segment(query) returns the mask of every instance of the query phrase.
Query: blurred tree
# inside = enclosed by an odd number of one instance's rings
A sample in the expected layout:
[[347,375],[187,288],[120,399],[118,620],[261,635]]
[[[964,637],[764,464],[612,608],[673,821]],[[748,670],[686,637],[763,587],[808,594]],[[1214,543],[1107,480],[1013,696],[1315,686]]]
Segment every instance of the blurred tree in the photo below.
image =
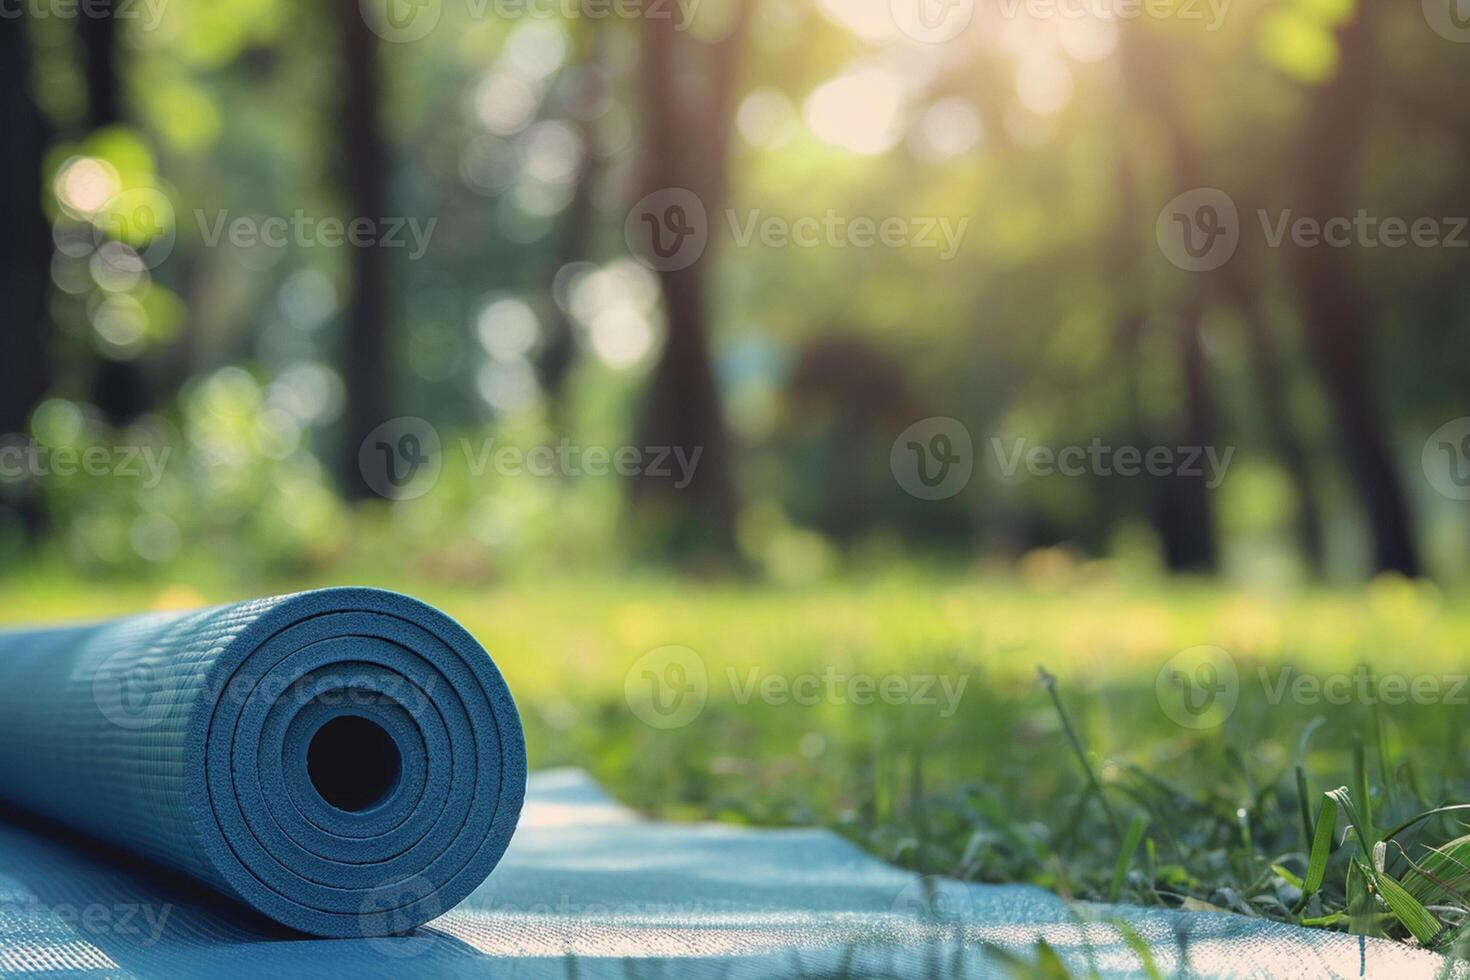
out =
[[894,439],[913,420],[934,414],[914,393],[896,361],[865,338],[834,330],[817,336],[802,349],[787,382],[790,422],[795,437],[811,446],[812,461],[791,467],[801,478],[788,494],[788,508],[797,520],[844,544],[852,544],[880,518],[883,503],[896,495],[887,460]]
[[90,128],[96,129],[119,122],[122,117],[117,61],[118,41],[118,27],[114,0],[91,0],[77,20],[77,29],[81,45],[84,79],[87,92]]
[[[730,471],[729,440],[709,352],[706,286],[711,257],[710,250],[690,266],[659,273],[669,331],[652,378],[638,433],[642,447],[671,447],[688,455],[702,454],[689,486],[676,490],[668,480],[634,478],[632,500],[642,530],[660,544],[678,552],[733,553],[736,502]],[[644,121],[645,186],[649,192],[678,188],[694,191],[712,222],[718,218],[727,190],[728,143],[732,129],[737,73],[752,10],[752,0],[735,0],[733,21],[720,41],[702,42],[679,30],[675,20],[666,16],[643,17],[642,98]]]
[[[393,382],[389,361],[390,328],[394,314],[388,253],[376,245],[349,248],[349,288],[342,329],[341,365],[345,390],[344,441],[340,456],[339,480],[348,499],[365,499],[373,495],[358,465],[359,448],[371,431],[391,417]],[[376,37],[363,17],[358,0],[334,0],[341,50],[342,99],[337,163],[348,220],[363,218],[378,222],[387,216],[390,153],[383,134],[381,116],[381,74]]]
[[[1174,96],[1175,88],[1169,51],[1151,34],[1145,21],[1128,21],[1119,28],[1124,81],[1132,101],[1143,108],[1162,138],[1165,158],[1163,169],[1168,186],[1182,188],[1202,187],[1200,163]],[[1202,469],[1193,474],[1174,474],[1157,479],[1154,515],[1168,567],[1177,571],[1214,571],[1218,560],[1209,490]],[[1171,302],[1177,335],[1182,417],[1167,441],[1187,446],[1207,447],[1217,445],[1218,435],[1200,332],[1205,310],[1199,289]]]
[[1264,280],[1260,264],[1253,264],[1254,253],[1247,238],[1234,259],[1219,270],[1220,304],[1232,310],[1242,325],[1249,351],[1251,377],[1257,391],[1269,439],[1292,487],[1296,505],[1294,524],[1298,547],[1309,571],[1315,575],[1324,571],[1325,554],[1322,527],[1322,511],[1316,481],[1312,474],[1310,445],[1299,432],[1291,403],[1289,365],[1278,349],[1268,319],[1268,305],[1259,294]]
[[[596,191],[605,171],[600,128],[597,122],[600,105],[606,97],[606,29],[601,21],[580,18],[574,24],[579,86],[569,97],[583,151],[576,176],[573,196],[560,219],[561,227],[542,288],[548,296],[553,293],[555,277],[565,266],[588,258],[597,225]],[[553,414],[561,412],[563,388],[575,362],[576,343],[571,316],[557,303],[552,302],[537,367],[546,400]]]
[[[82,59],[82,74],[87,96],[87,126],[92,132],[123,122],[121,77],[118,68],[119,29],[115,0],[97,0],[86,7],[76,19]],[[144,372],[136,360],[102,356],[97,360],[91,383],[91,399],[113,425],[126,424],[148,409],[151,401]]]
[[[1354,267],[1356,250],[1324,246],[1292,249],[1296,284],[1307,334],[1314,346],[1324,386],[1336,418],[1340,446],[1365,511],[1372,540],[1375,570],[1417,575],[1421,568],[1403,488],[1386,443],[1380,400],[1368,350],[1369,299]],[[1310,102],[1296,149],[1296,178],[1303,214],[1323,220],[1356,213],[1353,197],[1371,118],[1377,3],[1364,2],[1337,34],[1341,67]]]
[[[51,374],[46,342],[49,323],[46,313],[51,245],[50,227],[43,210],[43,159],[48,139],[44,118],[34,99],[27,20],[22,11],[21,16],[0,18],[0,132],[5,132],[5,152],[0,155],[0,211],[7,219],[6,234],[0,236],[0,322],[3,326],[6,346],[5,356],[0,358],[0,435],[26,432],[29,412],[46,394]],[[36,500],[24,497],[20,502],[21,519],[33,530],[41,523],[43,515]]]

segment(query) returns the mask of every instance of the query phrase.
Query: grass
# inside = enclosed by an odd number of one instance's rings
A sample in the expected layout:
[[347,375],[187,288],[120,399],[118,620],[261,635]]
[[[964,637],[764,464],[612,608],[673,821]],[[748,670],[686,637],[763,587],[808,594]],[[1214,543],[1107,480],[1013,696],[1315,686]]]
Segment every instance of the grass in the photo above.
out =
[[[338,577],[415,593],[462,620],[497,658],[523,709],[533,766],[573,764],[589,769],[618,796],[653,816],[764,825],[825,824],[886,860],[923,872],[974,881],[1033,883],[1074,899],[1220,910],[1393,939],[1458,955],[1470,953],[1469,745],[1465,736],[1470,605],[1427,586],[1388,579],[1352,591],[1257,594],[1201,585],[1128,582],[1109,567],[1057,560],[1029,567],[1015,580],[906,573],[795,590],[649,579],[532,582],[474,587],[356,575]],[[238,597],[239,588],[144,582],[102,587],[42,577],[11,580],[0,598],[0,622],[64,619]],[[703,670],[703,709],[648,715],[649,701],[686,688]],[[1181,716],[1179,698],[1216,693],[1224,675],[1204,662],[1233,671],[1235,695]],[[670,729],[644,723],[639,714],[685,722]],[[1175,654],[1204,645],[1229,652],[1185,655]],[[265,592],[324,583],[278,583]]]

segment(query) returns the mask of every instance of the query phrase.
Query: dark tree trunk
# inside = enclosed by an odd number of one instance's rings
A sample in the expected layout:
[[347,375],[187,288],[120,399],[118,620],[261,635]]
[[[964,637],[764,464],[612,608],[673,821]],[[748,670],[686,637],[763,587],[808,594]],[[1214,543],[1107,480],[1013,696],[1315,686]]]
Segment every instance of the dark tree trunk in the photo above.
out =
[[[6,339],[5,357],[0,358],[0,436],[26,431],[30,410],[45,395],[49,382],[47,302],[51,245],[49,226],[42,208],[44,155],[48,136],[42,115],[32,96],[31,62],[25,17],[0,18],[0,132],[5,133],[6,151],[0,154],[0,211],[7,219],[6,233],[0,236],[0,328]],[[28,530],[37,530],[43,515],[35,498],[23,497],[17,504]]]
[[[1311,573],[1319,576],[1325,567],[1325,550],[1322,532],[1322,514],[1316,482],[1312,474],[1307,444],[1295,427],[1289,396],[1289,381],[1284,363],[1276,348],[1262,303],[1244,269],[1250,258],[1244,244],[1236,257],[1219,270],[1223,277],[1221,301],[1233,308],[1245,326],[1246,340],[1250,349],[1250,368],[1259,396],[1264,426],[1292,486],[1297,506],[1294,525],[1299,549]],[[1253,264],[1248,268],[1259,269],[1261,265]]]
[[[1132,99],[1145,108],[1158,127],[1166,148],[1165,173],[1170,185],[1182,190],[1199,186],[1200,166],[1175,99],[1167,51],[1144,35],[1147,25],[1127,24],[1121,30],[1124,80]],[[1208,478],[1202,470],[1188,474],[1175,473],[1156,479],[1155,523],[1163,544],[1166,563],[1171,570],[1209,572],[1217,568],[1218,556]],[[1203,448],[1214,446],[1217,429],[1200,331],[1206,305],[1194,293],[1181,304],[1178,314],[1178,363],[1183,394],[1180,424],[1169,439],[1178,439],[1177,445]]]
[[[546,287],[549,292],[558,272],[569,264],[588,259],[597,220],[596,197],[597,186],[603,175],[606,163],[602,155],[601,132],[590,106],[604,97],[605,29],[591,21],[580,27],[578,63],[585,66],[591,80],[587,89],[576,96],[582,102],[576,106],[579,133],[584,149],[573,197],[561,219],[561,233],[548,270]],[[566,380],[575,364],[576,344],[571,317],[558,304],[553,304],[546,328],[546,340],[536,365],[552,418],[560,418]]]
[[[706,288],[710,251],[689,267],[659,272],[669,332],[647,394],[639,435],[641,447],[669,447],[699,461],[689,485],[679,490],[668,478],[642,476],[633,481],[633,506],[652,539],[677,551],[731,553],[736,506],[727,433],[709,352]],[[671,18],[645,17],[642,66],[647,192],[678,188],[693,191],[702,202],[712,229],[723,204],[726,188],[727,144],[731,122],[738,55],[744,42],[751,4],[741,3],[736,23],[724,40],[706,46],[703,84],[679,76],[679,70],[695,60],[697,42],[677,31]]]
[[83,70],[88,100],[88,120],[91,128],[95,129],[114,124],[121,120],[121,113],[117,66],[117,25],[114,0],[93,0],[78,21],[77,27],[82,49]]
[[[359,468],[359,448],[372,430],[390,418],[392,403],[392,379],[389,361],[389,338],[392,313],[388,255],[381,247],[375,245],[350,248],[350,285],[343,327],[342,368],[345,391],[344,438],[340,476],[344,493],[351,499],[365,499],[373,494]],[[376,222],[386,216],[389,161],[380,118],[381,75],[375,36],[369,29],[356,0],[335,0],[342,48],[343,101],[341,105],[339,163],[348,219],[365,218]]]
[[[1352,250],[1324,246],[1291,250],[1306,332],[1315,350],[1324,386],[1335,416],[1340,445],[1367,516],[1373,542],[1375,570],[1417,575],[1421,568],[1404,491],[1381,425],[1381,408],[1371,368],[1367,336],[1369,299],[1360,284]],[[1352,199],[1367,129],[1372,91],[1375,4],[1367,2],[1337,36],[1342,61],[1337,75],[1323,87],[1309,107],[1297,155],[1297,190],[1304,214],[1322,219],[1353,214]]]
[[[118,25],[114,0],[97,0],[77,20],[77,29],[82,51],[83,76],[88,100],[88,128],[93,131],[123,121],[121,82],[117,66],[118,44]],[[141,366],[134,360],[115,360],[103,357],[96,365],[91,384],[91,398],[112,425],[124,425],[148,410],[151,404],[147,381]]]
[[[1160,491],[1157,503],[1158,522],[1162,535],[1166,562],[1170,570],[1208,572],[1216,570],[1218,561],[1207,478],[1203,467],[1196,467],[1189,473],[1176,473],[1160,478]],[[1214,446],[1215,427],[1200,331],[1201,310],[1192,303],[1179,324],[1179,359],[1184,389],[1183,426],[1177,433],[1177,445],[1203,448]]]

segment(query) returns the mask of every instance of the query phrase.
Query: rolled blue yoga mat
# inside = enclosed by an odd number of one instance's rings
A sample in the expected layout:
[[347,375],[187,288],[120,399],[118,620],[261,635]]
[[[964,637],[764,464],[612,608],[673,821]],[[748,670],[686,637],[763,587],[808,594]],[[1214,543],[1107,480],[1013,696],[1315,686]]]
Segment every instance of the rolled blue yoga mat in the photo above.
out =
[[485,650],[450,617],[409,597],[372,589],[336,588],[185,612],[147,614],[82,627],[0,631],[0,800],[194,877],[289,927],[323,937],[360,937],[402,933],[447,911],[482,883],[505,851],[522,806],[527,775],[520,719],[506,684]]

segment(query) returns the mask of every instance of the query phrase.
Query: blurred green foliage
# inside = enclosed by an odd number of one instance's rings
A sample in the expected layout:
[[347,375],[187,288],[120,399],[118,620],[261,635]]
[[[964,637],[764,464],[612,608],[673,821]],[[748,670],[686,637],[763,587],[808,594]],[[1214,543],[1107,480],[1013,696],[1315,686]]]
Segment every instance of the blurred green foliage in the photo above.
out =
[[[1300,208],[1302,162],[1329,169],[1297,146],[1319,93],[1340,70],[1340,34],[1363,10],[1351,0],[1238,0],[1189,16],[1169,5],[1147,17],[1035,16],[1028,5],[978,6],[968,31],[942,46],[906,42],[883,3],[759,3],[740,55],[728,143],[728,210],[712,213],[706,305],[741,514],[736,535],[749,566],[789,582],[904,556],[1017,558],[1034,548],[1068,542],[1089,554],[1161,562],[1152,484],[1107,478],[998,480],[989,469],[991,437],[1044,445],[1177,443],[1192,407],[1176,351],[1196,312],[1218,445],[1237,447],[1235,469],[1209,503],[1224,572],[1238,580],[1299,581],[1312,573],[1293,535],[1304,521],[1320,521],[1327,578],[1348,581],[1373,568],[1372,533],[1313,353],[1286,256],[1243,252],[1235,260],[1251,303],[1223,302],[1206,280],[1174,269],[1151,240],[1157,210],[1180,191],[1171,140],[1191,147],[1198,183],[1221,186],[1240,204],[1244,236],[1256,235],[1254,208]],[[55,131],[44,165],[56,251],[51,267],[56,370],[28,433],[43,443],[171,446],[166,478],[149,490],[111,479],[35,479],[51,516],[46,547],[93,572],[228,553],[246,575],[318,573],[353,553],[407,555],[485,575],[567,561],[615,564],[642,549],[643,525],[622,521],[626,490],[615,478],[503,479],[468,472],[452,451],[432,496],[356,509],[338,500],[344,348],[353,344],[349,249],[210,241],[219,219],[343,215],[337,25],[324,13],[269,0],[222,8],[195,0],[170,0],[152,20],[118,20],[118,79],[125,120],[90,129],[75,39],[57,18],[31,23],[36,94]],[[626,445],[668,331],[658,277],[627,257],[623,221],[639,190],[649,120],[639,89],[644,25],[632,20],[495,16],[496,8],[445,2],[437,26],[421,41],[377,44],[392,215],[436,223],[424,256],[393,253],[392,391],[381,394],[382,412],[430,418],[448,447],[466,440]],[[1445,581],[1465,576],[1465,510],[1426,486],[1417,465],[1427,433],[1459,414],[1469,345],[1459,254],[1448,248],[1353,255],[1367,300],[1375,407],[1430,570]],[[1351,204],[1380,214],[1435,215],[1462,201],[1464,115],[1431,77],[1451,77],[1461,55],[1412,8],[1377,4],[1374,56],[1380,82]],[[977,475],[961,497],[935,504],[907,498],[887,475],[887,451],[896,432],[930,414],[958,417],[975,438]],[[944,222],[960,233],[953,258],[934,248],[775,247],[738,243],[747,221],[828,216]],[[148,412],[119,432],[93,410],[88,380],[97,361],[134,366]],[[706,0],[690,23],[697,57],[730,31],[741,0]],[[1124,77],[1143,67],[1172,94],[1180,117],[1170,124]],[[562,321],[572,329],[571,371],[553,386],[542,363]],[[1263,382],[1255,320],[1280,361],[1276,381]],[[1295,431],[1300,451],[1287,460],[1274,432]],[[1261,385],[1278,385],[1286,415],[1273,415]],[[580,192],[592,201],[589,219],[571,205]]]

